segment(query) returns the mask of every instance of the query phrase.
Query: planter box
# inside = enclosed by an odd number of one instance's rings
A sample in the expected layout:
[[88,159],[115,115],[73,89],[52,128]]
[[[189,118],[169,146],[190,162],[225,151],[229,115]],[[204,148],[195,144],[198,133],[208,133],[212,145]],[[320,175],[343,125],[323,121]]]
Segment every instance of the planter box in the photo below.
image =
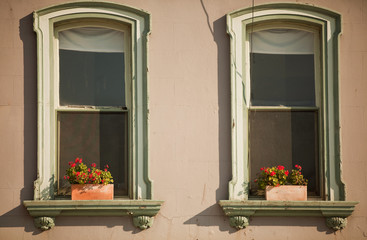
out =
[[101,184],[72,184],[71,187],[71,199],[74,200],[113,200],[114,192],[114,185],[112,184],[105,185]]
[[266,195],[266,200],[277,201],[307,201],[307,186],[289,185],[282,185],[277,187],[271,186],[266,186],[265,197]]

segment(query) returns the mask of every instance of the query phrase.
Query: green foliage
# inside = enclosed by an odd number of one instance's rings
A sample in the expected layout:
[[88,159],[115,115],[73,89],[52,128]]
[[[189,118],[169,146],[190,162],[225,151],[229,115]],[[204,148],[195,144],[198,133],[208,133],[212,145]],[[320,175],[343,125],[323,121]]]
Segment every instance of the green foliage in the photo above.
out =
[[113,178],[111,174],[108,170],[108,165],[106,165],[104,170],[103,170],[96,168],[96,164],[92,163],[90,168],[88,168],[83,162],[82,164],[82,159],[76,158],[75,162],[69,162],[70,167],[66,170],[66,174],[63,178],[68,180],[70,184],[102,184],[106,185],[112,183],[113,183]]
[[265,167],[261,168],[260,171],[261,170],[259,178],[254,181],[257,182],[259,189],[264,189],[267,185],[271,186],[288,185],[307,185],[308,180],[304,178],[304,177],[301,173],[302,166],[296,165],[294,166],[297,168],[292,170],[291,174],[290,175],[288,170],[285,170],[284,166],[270,167],[265,168]]

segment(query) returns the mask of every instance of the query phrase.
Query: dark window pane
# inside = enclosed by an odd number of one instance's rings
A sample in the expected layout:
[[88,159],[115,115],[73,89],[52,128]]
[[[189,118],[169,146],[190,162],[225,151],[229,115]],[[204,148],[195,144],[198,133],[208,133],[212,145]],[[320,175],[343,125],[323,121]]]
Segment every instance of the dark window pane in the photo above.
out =
[[110,167],[110,171],[114,179],[115,195],[127,195],[127,164],[128,160],[127,147],[127,113],[110,113],[72,112],[58,112],[59,142],[59,194],[69,194],[69,183],[63,177],[68,167],[68,162],[74,161],[76,157],[82,158],[84,163],[89,166],[92,163],[96,163],[98,167],[103,168],[107,163]]
[[300,55],[294,54],[274,54],[252,53],[251,56],[251,105],[254,106],[315,106],[315,91],[314,68],[314,54],[304,54]]
[[93,52],[69,50],[65,50],[59,49],[60,67],[60,105],[81,105],[104,106],[125,106],[125,80],[124,53],[120,52]]
[[302,172],[309,181],[308,186],[308,191],[319,196],[319,179],[318,174],[319,170],[318,166],[319,156],[318,131],[318,120],[317,111],[257,111],[251,110],[249,113],[249,141],[251,172],[251,190],[254,191],[257,187],[254,181],[257,177],[261,167],[267,167],[283,165],[289,170],[293,168],[295,164],[300,164],[303,168]]

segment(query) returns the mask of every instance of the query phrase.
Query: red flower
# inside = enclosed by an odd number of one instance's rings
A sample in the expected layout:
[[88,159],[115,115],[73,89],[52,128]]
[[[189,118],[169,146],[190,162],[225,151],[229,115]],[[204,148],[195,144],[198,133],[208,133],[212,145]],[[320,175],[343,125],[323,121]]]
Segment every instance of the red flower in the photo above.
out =
[[91,171],[89,167],[88,170],[89,173]]
[[262,171],[266,169],[263,167],[259,169]]
[[69,166],[73,164],[73,162],[69,162]]
[[101,182],[103,183],[104,181],[102,178]]
[[280,170],[284,170],[285,167],[283,166],[279,166],[281,165],[277,166],[277,169]]
[[98,176],[102,173],[98,171],[99,172],[96,171],[96,173]]
[[274,171],[269,174],[272,176],[274,176],[276,173]]
[[79,161],[79,163],[82,163],[82,158],[80,158]]
[[77,171],[76,176],[79,176],[80,174],[80,172],[78,172]]
[[75,167],[77,165],[74,163],[72,163],[71,167]]
[[75,163],[79,163],[79,158],[76,158],[75,161]]
[[104,167],[109,168],[109,165],[108,164]]
[[300,170],[303,168],[299,165],[295,165],[296,168]]
[[71,177],[67,176],[67,180],[68,179]]
[[254,182],[257,182],[259,180],[255,179]]
[[92,167],[96,167],[96,164],[94,163],[91,164]]
[[104,170],[106,173],[108,171],[106,167]]
[[66,179],[66,176],[64,176],[64,179]]
[[289,175],[289,171],[287,170],[284,172],[287,177]]
[[91,174],[90,173],[89,178],[93,178],[93,174]]

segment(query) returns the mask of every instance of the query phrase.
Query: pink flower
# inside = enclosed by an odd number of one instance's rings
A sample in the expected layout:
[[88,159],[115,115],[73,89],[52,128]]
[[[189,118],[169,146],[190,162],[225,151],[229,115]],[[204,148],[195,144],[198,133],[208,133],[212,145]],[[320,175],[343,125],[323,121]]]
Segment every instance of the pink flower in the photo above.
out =
[[104,167],[109,168],[109,165],[108,164]]
[[269,174],[272,176],[274,176],[276,173],[274,171]]

